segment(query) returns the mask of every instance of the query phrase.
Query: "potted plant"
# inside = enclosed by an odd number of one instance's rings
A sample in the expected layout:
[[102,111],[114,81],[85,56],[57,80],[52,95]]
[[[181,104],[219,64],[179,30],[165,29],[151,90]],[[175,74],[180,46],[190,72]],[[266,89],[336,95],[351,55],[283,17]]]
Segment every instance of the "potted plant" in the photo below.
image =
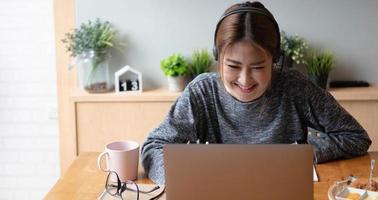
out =
[[305,59],[306,51],[308,48],[308,44],[305,39],[296,34],[294,36],[288,35],[283,31],[281,33],[281,48],[284,52],[285,59],[284,66],[288,68],[292,67],[294,62],[297,64],[305,64]]
[[74,59],[73,62],[77,65],[78,77],[78,87],[84,89],[91,93],[99,93],[112,91],[115,85],[110,80],[108,59],[110,55],[109,53],[109,49],[115,47],[115,38],[116,32],[112,27],[108,21],[102,21],[97,19],[93,22],[89,20],[87,23],[82,23],[79,28],[74,29],[72,32],[66,33],[66,37],[61,41],[67,44],[66,49]]
[[213,63],[213,58],[209,51],[205,49],[200,49],[202,50],[197,50],[193,52],[191,59],[190,67],[190,71],[191,79],[193,79],[199,74],[211,71]]
[[330,51],[318,52],[313,50],[313,51],[306,56],[307,71],[309,76],[309,80],[311,81],[322,88],[325,89],[327,88],[327,84],[329,72],[333,69],[333,55]]
[[182,91],[185,87],[186,81],[186,76],[189,72],[189,66],[187,62],[183,56],[181,54],[177,53],[172,55],[167,58],[164,59],[160,61],[161,68],[163,72],[167,78],[168,79],[169,91],[176,92]]

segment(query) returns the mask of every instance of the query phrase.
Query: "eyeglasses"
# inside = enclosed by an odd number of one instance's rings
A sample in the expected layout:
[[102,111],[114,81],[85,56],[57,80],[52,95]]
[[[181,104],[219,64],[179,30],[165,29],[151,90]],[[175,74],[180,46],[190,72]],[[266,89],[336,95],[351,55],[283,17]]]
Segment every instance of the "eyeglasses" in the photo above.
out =
[[[124,196],[127,200],[129,198],[139,200],[140,193],[141,194],[147,194],[155,191],[159,189],[161,188],[159,186],[155,186],[155,187],[151,189],[146,191],[140,190],[138,184],[137,184],[133,181],[131,181],[127,180],[126,182],[122,182],[119,177],[117,173],[114,171],[109,171],[106,179],[105,188],[107,193],[112,196],[118,197],[124,200]],[[165,187],[160,193],[149,199],[153,200],[158,198],[164,193]],[[131,193],[126,193],[132,195],[136,195],[134,196],[126,196],[122,194],[127,190],[133,192]]]

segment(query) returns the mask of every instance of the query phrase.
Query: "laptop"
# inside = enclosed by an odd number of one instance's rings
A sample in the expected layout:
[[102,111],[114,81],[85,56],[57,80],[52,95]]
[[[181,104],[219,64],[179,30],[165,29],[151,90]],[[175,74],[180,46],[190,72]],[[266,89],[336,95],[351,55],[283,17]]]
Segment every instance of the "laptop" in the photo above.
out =
[[164,158],[167,200],[219,200],[242,199],[265,200],[308,200],[313,199],[313,150],[311,145],[305,144],[296,145],[294,144],[207,144],[168,144],[164,146]]

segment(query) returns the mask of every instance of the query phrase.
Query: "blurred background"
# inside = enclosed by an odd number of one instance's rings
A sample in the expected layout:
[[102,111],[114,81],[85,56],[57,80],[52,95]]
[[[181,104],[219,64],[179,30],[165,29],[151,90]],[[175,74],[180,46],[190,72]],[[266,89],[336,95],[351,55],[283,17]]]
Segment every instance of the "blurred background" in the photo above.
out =
[[59,176],[58,130],[57,107],[57,96],[55,58],[53,4],[53,0],[0,0],[0,7],[0,199],[42,199],[49,189],[57,180]]

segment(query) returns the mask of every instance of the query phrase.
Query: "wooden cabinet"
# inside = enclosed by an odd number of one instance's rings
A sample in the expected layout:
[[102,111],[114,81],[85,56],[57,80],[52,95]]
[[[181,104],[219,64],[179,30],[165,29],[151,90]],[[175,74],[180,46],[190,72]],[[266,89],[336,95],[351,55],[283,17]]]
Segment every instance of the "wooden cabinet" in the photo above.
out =
[[135,140],[141,145],[150,131],[159,125],[167,114],[174,101],[179,97],[180,93],[173,93],[163,89],[156,89],[154,90],[148,90],[141,93],[119,93],[89,94],[84,91],[77,90],[72,93],[70,97],[70,122],[66,132],[60,132],[61,157],[61,166],[63,173],[77,155],[83,152],[98,152],[103,151],[106,144],[116,140]]
[[331,89],[330,92],[345,109],[362,125],[369,135],[373,142],[368,151],[378,151],[378,86],[370,86],[372,87],[360,88],[349,88]]
[[171,106],[181,93],[173,93],[163,90],[150,90],[142,93],[122,94],[87,94],[84,92],[77,91],[70,97],[74,106],[76,116],[75,125],[76,129],[77,145],[76,153],[87,152],[97,152],[102,151],[107,143],[117,140],[134,140],[141,144],[143,143],[148,133],[158,126],[167,114]]
[[152,131],[160,123],[167,113],[173,101],[159,102],[141,102],[81,102],[76,104],[76,118],[78,153],[85,152],[97,152],[102,151],[107,143],[117,140],[134,140],[141,144],[142,144],[148,133]]
[[[61,135],[61,144],[64,148],[66,152],[62,152],[62,167],[67,166],[68,162],[83,152],[101,152],[104,148],[105,144],[115,140],[134,140],[142,144],[149,132],[158,126],[167,114],[174,101],[179,97],[180,93],[172,93],[162,89],[149,90],[142,93],[128,94],[117,94],[113,93],[103,94],[89,94],[83,91],[77,91],[73,92],[70,98],[72,122],[72,127],[70,133],[60,133],[68,135]],[[378,141],[378,86],[366,88],[335,89],[329,90],[342,106],[356,118],[367,131],[374,142],[369,150],[378,151],[378,144],[374,141]]]

